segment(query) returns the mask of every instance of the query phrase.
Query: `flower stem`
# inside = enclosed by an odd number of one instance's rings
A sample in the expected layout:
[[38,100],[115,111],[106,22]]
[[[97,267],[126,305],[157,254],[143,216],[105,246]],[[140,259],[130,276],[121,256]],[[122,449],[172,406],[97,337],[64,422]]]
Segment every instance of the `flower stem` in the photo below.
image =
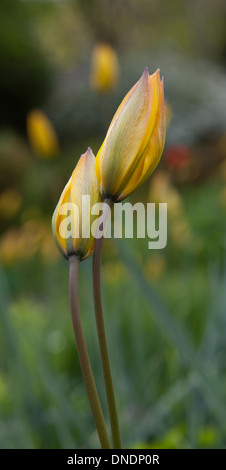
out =
[[[100,272],[101,266],[101,256],[104,236],[95,240],[95,245],[93,259],[93,288],[95,312],[97,329],[100,351],[103,370],[108,406],[109,411],[112,435],[113,443],[113,448],[117,449],[121,449],[121,440],[118,417],[113,383],[108,348],[107,338],[105,329],[101,290],[101,276]],[[108,212],[103,215],[103,231],[106,225]],[[111,207],[113,203],[108,200],[104,201]]]
[[72,320],[76,343],[81,367],[86,388],[89,400],[96,426],[102,448],[106,449],[110,449],[111,447],[102,411],[92,371],[87,349],[82,326],[80,312],[78,296],[78,281],[79,259],[72,255],[69,259],[69,290],[71,313]]

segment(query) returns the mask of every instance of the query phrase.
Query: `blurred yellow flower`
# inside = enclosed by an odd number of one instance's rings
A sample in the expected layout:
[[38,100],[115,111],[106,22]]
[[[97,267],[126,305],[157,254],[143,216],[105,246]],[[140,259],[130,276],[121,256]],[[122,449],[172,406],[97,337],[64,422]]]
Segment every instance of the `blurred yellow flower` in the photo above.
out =
[[109,283],[109,284],[113,284],[121,281],[125,279],[127,273],[126,268],[126,267],[122,262],[118,261],[109,261],[108,263],[104,264],[103,269],[103,274],[105,281]]
[[166,263],[165,258],[163,255],[158,253],[153,256],[149,257],[146,262],[144,268],[144,274],[149,278],[153,280],[157,280],[161,278],[161,277],[164,273],[166,268]]
[[160,74],[158,69],[154,74],[150,76],[147,67],[141,78],[133,87],[124,98],[112,120],[105,139],[97,155],[95,166],[99,189],[104,200],[110,198],[115,201],[119,201],[125,198],[130,194],[148,178],[157,166],[161,157],[165,141],[165,118],[164,97],[163,80],[160,82]]
[[19,191],[13,188],[8,188],[0,194],[0,215],[8,219],[13,217],[17,213],[21,206],[22,201],[22,197]]
[[48,225],[48,229],[46,229],[46,231],[41,243],[40,248],[40,253],[42,257],[45,261],[47,258],[49,263],[50,259],[52,262],[60,256],[59,250],[57,248],[52,236],[52,233]]
[[0,239],[0,261],[5,265],[11,265],[21,261],[31,259],[38,251],[43,258],[43,259],[54,260],[60,255],[54,243],[49,225],[49,223],[39,219],[31,219],[25,222],[21,227],[12,227],[3,234]]
[[[74,255],[81,260],[85,259],[93,252],[95,240],[89,229],[96,216],[90,214],[93,205],[101,201],[95,171],[95,158],[90,147],[87,152],[81,156],[69,180],[62,193],[52,218],[52,229],[55,241],[62,254],[67,258]],[[66,221],[65,217],[68,213],[62,208],[65,203],[69,212],[72,212],[71,204],[75,204],[78,210],[78,217],[75,217],[74,211],[71,215],[74,224],[78,223],[78,237],[68,236],[67,232],[67,225],[65,222],[62,229],[61,222]],[[89,203],[84,202],[83,196],[90,196]],[[88,229],[87,237],[81,235]],[[73,233],[73,226],[71,228]]]
[[27,117],[27,133],[29,142],[32,148],[37,155],[43,158],[49,159],[55,157],[59,151],[59,144],[57,136],[55,131],[49,119],[43,111],[37,109],[30,111]]
[[0,240],[0,259],[3,264],[8,265],[12,264],[18,261],[31,258],[37,251],[45,233],[45,225],[43,221],[39,220],[30,220],[20,227],[15,227],[11,228],[5,232],[2,236]]
[[118,83],[119,75],[119,66],[118,59],[117,55],[115,51],[109,44],[105,43],[98,43],[94,48],[92,54],[91,63],[90,80],[90,84],[93,89],[98,92],[108,92],[114,89]]
[[180,246],[184,246],[191,242],[191,238],[192,234],[187,220],[183,203],[181,196],[177,190],[170,181],[169,175],[162,171],[156,174],[152,179],[150,187],[149,199],[157,203],[167,202],[167,211],[169,223],[169,232],[173,241]]

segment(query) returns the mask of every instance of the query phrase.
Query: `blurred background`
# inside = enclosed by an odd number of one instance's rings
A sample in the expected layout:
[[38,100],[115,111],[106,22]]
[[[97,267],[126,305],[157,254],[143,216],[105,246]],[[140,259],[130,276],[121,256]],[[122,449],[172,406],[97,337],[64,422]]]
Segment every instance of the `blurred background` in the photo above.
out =
[[[147,240],[105,240],[102,266],[103,292],[107,331],[124,447],[151,448],[208,448],[225,447],[226,425],[226,342],[226,104],[226,5],[224,0],[138,0],[0,0],[0,337],[0,448],[75,448],[98,447],[98,440],[83,383],[72,331],[68,297],[68,266],[55,247],[51,232],[51,217],[59,197],[80,155],[90,146],[96,155],[112,117],[125,94],[142,75],[145,65],[151,74],[159,67],[165,78],[165,96],[167,103],[167,135],[165,149],[159,166],[150,179],[130,198],[131,202],[168,202],[168,244],[164,250],[148,251]],[[80,268],[80,298],[83,324],[94,372],[106,417],[107,411],[95,331],[92,298],[91,259],[87,259]]]

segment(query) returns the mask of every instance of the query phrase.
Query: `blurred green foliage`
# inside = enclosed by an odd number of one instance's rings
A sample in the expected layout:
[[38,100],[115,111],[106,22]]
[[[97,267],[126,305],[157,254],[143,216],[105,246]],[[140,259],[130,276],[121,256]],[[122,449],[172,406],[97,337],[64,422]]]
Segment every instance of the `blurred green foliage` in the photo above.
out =
[[[189,448],[194,447],[223,447],[225,440],[225,428],[224,393],[225,343],[224,339],[225,323],[225,228],[224,208],[221,204],[221,196],[224,186],[215,180],[181,192],[189,224],[195,238],[190,246],[179,247],[169,238],[167,247],[160,253],[147,251],[147,240],[105,241],[103,264],[103,290],[107,329],[116,391],[125,446]],[[1,268],[1,359],[0,402],[1,418],[0,437],[1,447],[61,447],[97,447],[98,442],[90,412],[75,347],[69,312],[68,289],[68,264],[61,257],[54,259],[42,258],[40,250],[32,258]],[[104,409],[107,414],[95,329],[91,287],[91,259],[81,264],[80,275],[80,296],[83,324],[93,367]],[[147,188],[134,196],[134,201],[145,197]]]
[[[152,201],[150,189],[162,171],[169,178],[168,211],[168,243],[164,251],[148,251],[148,239],[118,240],[105,240],[102,271],[104,304],[111,359],[124,446],[142,448],[210,448],[225,447],[226,421],[225,411],[226,245],[226,211],[225,48],[225,4],[224,0],[192,2],[178,0],[158,2],[154,0],[113,1],[95,0],[63,2],[2,0],[0,7],[0,89],[1,99],[0,122],[0,368],[0,448],[68,448],[95,447],[99,445],[82,378],[69,313],[68,286],[68,265],[57,252],[51,234],[51,217],[59,196],[79,157],[89,145],[96,154],[113,115],[123,96],[139,77],[145,64],[154,71],[159,65],[165,76],[166,97],[172,109],[172,121],[167,133],[167,143],[160,167],[143,187],[131,197],[131,202]],[[118,51],[121,72],[119,88],[109,95],[97,95],[90,89],[89,78],[91,52],[97,40],[109,41]],[[52,121],[60,138],[61,150],[57,158],[50,160],[40,159],[32,153],[24,134],[27,111],[36,106],[44,109]],[[92,299],[91,258],[80,265],[80,297],[83,325],[98,388],[106,417],[107,411],[95,327]],[[178,143],[183,144],[188,156],[187,165],[179,167],[170,164],[169,151],[178,158]],[[160,185],[160,196],[165,189]]]

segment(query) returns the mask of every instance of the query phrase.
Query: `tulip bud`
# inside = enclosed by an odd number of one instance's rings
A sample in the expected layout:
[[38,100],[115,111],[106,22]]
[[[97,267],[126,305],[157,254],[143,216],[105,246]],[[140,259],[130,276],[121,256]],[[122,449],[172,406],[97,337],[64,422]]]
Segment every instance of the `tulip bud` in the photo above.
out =
[[59,149],[59,145],[57,136],[53,127],[50,121],[44,112],[40,110],[33,110],[28,113],[27,119],[27,132],[29,141],[31,146],[36,154],[44,158],[52,158],[58,153]]
[[93,89],[98,92],[106,92],[110,91],[114,89],[118,81],[119,73],[119,67],[117,55],[113,48],[109,44],[101,43],[95,46],[93,50],[91,64],[90,80],[90,84]]
[[[84,260],[93,252],[95,240],[91,232],[90,227],[95,218],[91,213],[92,206],[101,201],[95,171],[95,158],[90,147],[87,152],[81,156],[69,180],[62,193],[52,218],[52,228],[55,241],[62,254],[67,258],[71,256],[77,256],[80,260]],[[70,215],[68,219],[68,217],[68,211]]]
[[105,139],[96,157],[95,167],[100,193],[104,199],[111,199],[115,201],[120,201],[129,195],[149,177],[159,162],[163,150],[165,139],[165,120],[164,97],[163,80],[160,82],[160,74],[158,69],[154,74],[150,76],[147,67],[141,78],[128,93],[123,100],[115,114],[109,128]]

